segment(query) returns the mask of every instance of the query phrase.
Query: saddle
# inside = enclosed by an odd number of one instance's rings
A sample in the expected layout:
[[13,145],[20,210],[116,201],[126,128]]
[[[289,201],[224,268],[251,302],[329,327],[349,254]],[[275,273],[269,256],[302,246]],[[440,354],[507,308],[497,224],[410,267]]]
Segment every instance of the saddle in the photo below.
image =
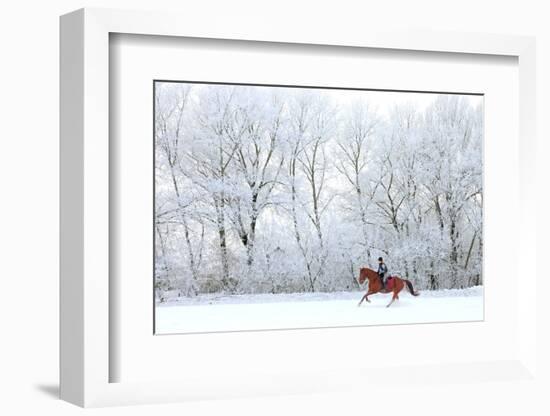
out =
[[385,289],[389,291],[392,291],[394,286],[395,281],[394,276],[389,276],[386,280],[385,285]]

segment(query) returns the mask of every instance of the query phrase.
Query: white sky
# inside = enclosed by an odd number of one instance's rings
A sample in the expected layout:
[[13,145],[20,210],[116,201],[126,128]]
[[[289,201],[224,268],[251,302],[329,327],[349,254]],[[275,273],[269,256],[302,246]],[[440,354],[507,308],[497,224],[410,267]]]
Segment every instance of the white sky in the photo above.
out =
[[[319,90],[323,91],[337,102],[344,104],[360,99],[364,99],[376,107],[379,112],[386,115],[393,106],[401,104],[412,104],[417,110],[421,112],[439,96],[443,94],[433,93],[399,92],[379,91],[330,90]],[[474,107],[483,103],[483,96],[463,95]]]
[[[441,94],[433,93],[399,92],[379,91],[361,90],[327,89],[318,88],[314,90],[318,93],[330,97],[332,102],[344,106],[359,99],[365,100],[376,109],[379,114],[387,115],[390,110],[396,105],[403,104],[412,104],[417,110],[421,112]],[[483,96],[475,95],[463,95],[470,103],[474,107],[483,104]],[[184,83],[192,86],[195,93],[201,89],[209,87],[214,89],[218,84],[204,84]],[[258,88],[275,88],[280,91],[289,90],[295,91],[303,88],[294,88],[277,87],[259,86]],[[307,87],[302,90],[308,90]]]

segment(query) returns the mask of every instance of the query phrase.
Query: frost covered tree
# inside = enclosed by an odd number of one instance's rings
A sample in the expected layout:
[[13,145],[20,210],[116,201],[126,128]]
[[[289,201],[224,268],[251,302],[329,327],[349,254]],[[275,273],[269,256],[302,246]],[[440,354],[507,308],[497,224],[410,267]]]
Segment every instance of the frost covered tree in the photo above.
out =
[[347,208],[353,213],[358,220],[361,229],[363,250],[368,263],[372,262],[370,246],[372,243],[369,230],[370,219],[368,213],[370,206],[373,202],[373,199],[380,182],[371,180],[369,173],[375,166],[373,156],[375,128],[381,123],[375,111],[370,108],[366,102],[354,102],[349,110],[349,114],[344,119],[340,139],[336,142],[338,159],[335,163],[337,169],[353,190],[352,195],[348,202]]
[[[467,256],[464,245],[476,234],[481,233],[481,228],[468,222],[466,213],[473,209],[479,222],[481,221],[481,209],[475,210],[476,205],[481,208],[482,188],[482,156],[481,147],[482,139],[481,108],[475,109],[468,105],[463,98],[455,96],[441,96],[426,111],[425,134],[425,149],[432,149],[436,156],[425,154],[423,168],[428,170],[424,176],[438,221],[441,234],[445,234],[441,243],[447,245],[446,256],[449,287],[464,286],[464,279],[468,274],[460,264]],[[474,225],[474,229],[468,226]]]
[[287,171],[286,186],[290,194],[289,209],[291,216],[295,240],[303,259],[305,266],[304,282],[307,290],[316,291],[316,282],[324,277],[326,259],[328,255],[324,240],[322,218],[334,196],[327,192],[327,185],[329,170],[328,144],[335,132],[335,111],[326,100],[312,93],[295,94],[289,105],[288,111],[287,148],[286,162]]
[[239,103],[233,108],[229,109],[232,114],[233,122],[228,125],[226,132],[228,138],[235,147],[235,174],[242,178],[242,182],[239,187],[240,192],[230,197],[230,216],[233,224],[246,251],[246,261],[248,266],[252,266],[254,259],[254,246],[256,238],[256,228],[262,212],[272,203],[271,196],[274,190],[279,184],[279,178],[283,165],[282,155],[279,151],[283,125],[282,115],[283,111],[283,103],[269,90],[259,93],[252,89],[247,89],[241,94]]
[[[159,170],[156,177],[166,177],[169,181],[157,183],[157,189],[156,222],[155,227],[160,255],[160,261],[164,266],[165,274],[170,275],[175,267],[171,263],[167,242],[170,241],[170,234],[182,235],[185,246],[188,266],[191,276],[185,289],[187,293],[197,294],[197,283],[201,263],[204,237],[204,223],[196,214],[196,201],[192,193],[183,193],[186,179],[182,167],[182,159],[181,144],[186,139],[184,130],[185,112],[191,87],[185,86],[178,88],[164,88],[160,85],[156,96],[155,117],[156,165]],[[197,222],[201,225],[198,239],[189,223],[193,221]]]

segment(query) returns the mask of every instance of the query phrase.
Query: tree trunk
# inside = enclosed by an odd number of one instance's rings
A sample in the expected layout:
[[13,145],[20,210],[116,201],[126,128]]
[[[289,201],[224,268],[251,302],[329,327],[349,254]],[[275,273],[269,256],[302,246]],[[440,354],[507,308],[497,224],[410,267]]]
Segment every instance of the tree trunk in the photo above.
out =
[[246,246],[247,250],[247,265],[252,266],[254,259],[254,248],[256,232],[256,228],[258,217],[257,203],[258,197],[258,193],[254,192],[252,196],[252,210],[249,231],[248,241]]
[[227,244],[226,236],[225,219],[224,207],[223,198],[219,201],[215,196],[214,201],[217,217],[217,225],[219,241],[220,254],[222,269],[222,276],[221,280],[223,285],[225,289],[233,290],[234,288],[230,286],[229,263],[228,259]]

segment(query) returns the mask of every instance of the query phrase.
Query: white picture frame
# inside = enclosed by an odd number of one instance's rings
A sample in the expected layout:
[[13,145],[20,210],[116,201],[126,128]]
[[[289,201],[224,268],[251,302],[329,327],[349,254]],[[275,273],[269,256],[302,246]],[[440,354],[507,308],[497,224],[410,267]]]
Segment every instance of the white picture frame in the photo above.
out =
[[[266,394],[307,393],[352,389],[364,375],[346,368],[331,370],[322,381],[315,371],[293,374],[283,374],[235,383],[230,374],[218,374],[215,381],[207,376],[176,381],[110,382],[110,363],[117,359],[110,349],[109,247],[109,33],[116,33],[325,45],[450,53],[503,55],[517,58],[519,67],[519,129],[520,205],[518,253],[514,256],[518,265],[528,262],[534,263],[536,219],[531,208],[534,204],[534,183],[530,180],[535,174],[535,40],[528,37],[483,34],[359,31],[329,33],[314,25],[306,31],[286,27],[284,32],[265,21],[259,26],[244,20],[236,33],[234,23],[220,20],[207,27],[198,21],[188,20],[182,25],[182,17],[174,14],[96,9],[83,9],[61,17],[61,340],[61,398],[84,407],[125,404],[152,403],[221,397],[242,397]],[[439,367],[418,365],[414,370],[422,380],[432,380],[441,372],[445,379],[477,382],[501,378],[513,383],[529,379],[536,384],[536,297],[532,282],[529,288],[518,284],[517,293],[518,313],[517,356],[495,362],[443,363]],[[403,371],[398,368],[382,368],[370,372],[369,377],[388,384],[393,376],[399,377]],[[405,385],[413,385],[413,378],[405,378]]]

